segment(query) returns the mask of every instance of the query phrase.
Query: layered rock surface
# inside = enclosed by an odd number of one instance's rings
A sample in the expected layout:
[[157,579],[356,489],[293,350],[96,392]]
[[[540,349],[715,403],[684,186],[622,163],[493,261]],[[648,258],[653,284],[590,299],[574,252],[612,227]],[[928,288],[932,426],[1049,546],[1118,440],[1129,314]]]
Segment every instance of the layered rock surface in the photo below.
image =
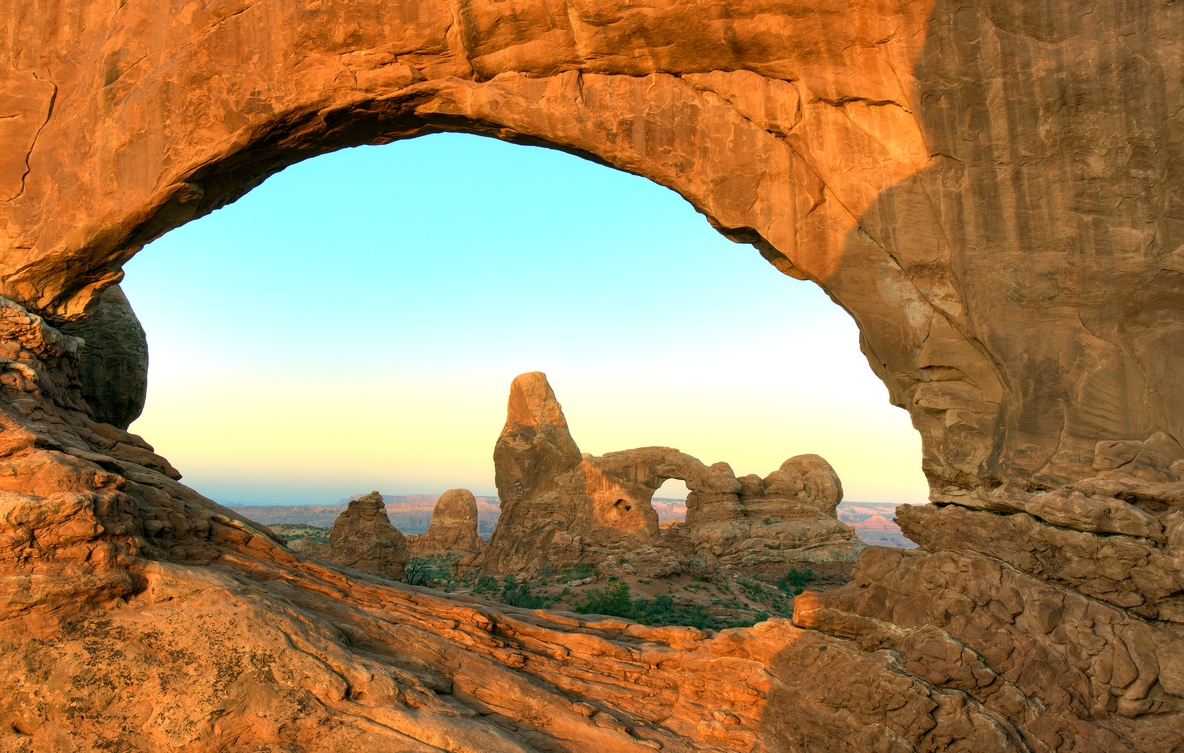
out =
[[[689,567],[708,568],[723,564],[748,570],[787,569],[791,563],[853,562],[864,547],[852,530],[834,516],[843,493],[837,476],[825,460],[813,454],[790,459],[766,479],[753,476],[738,480],[726,462],[709,466],[672,448],[647,447],[595,456],[581,454],[552,389],[541,371],[518,376],[512,383],[505,425],[494,450],[495,478],[503,510],[484,556],[464,563],[466,567],[480,566],[483,573],[537,575],[545,566],[557,571],[578,562],[610,565],[624,555],[630,565],[656,577],[684,571]],[[685,480],[688,490],[686,524],[659,527],[657,514],[650,503],[653,493],[671,478]]]
[[[0,46],[0,290],[14,301],[0,306],[0,748],[498,750],[561,749],[895,750],[1161,751],[1180,748],[1178,468],[1174,459],[1183,424],[1184,226],[1179,204],[1184,8],[1180,3],[988,2],[649,3],[323,2],[313,11],[295,0],[193,4],[164,13],[158,3],[12,0]],[[141,439],[103,422],[80,390],[79,343],[44,322],[83,318],[144,242],[240,196],[273,172],[317,152],[441,131],[463,130],[583,154],[675,189],[729,237],[753,243],[779,271],[818,283],[857,320],[867,361],[919,429],[935,507],[899,518],[928,551],[864,554],[853,585],[824,600],[801,599],[797,620],[713,636],[479,608],[310,563],[176,481],[178,474]]]
[[478,514],[476,497],[467,489],[449,489],[436,501],[428,532],[408,537],[407,542],[410,555],[414,557],[425,557],[442,554],[456,554],[461,556],[483,552],[486,543],[478,533]]

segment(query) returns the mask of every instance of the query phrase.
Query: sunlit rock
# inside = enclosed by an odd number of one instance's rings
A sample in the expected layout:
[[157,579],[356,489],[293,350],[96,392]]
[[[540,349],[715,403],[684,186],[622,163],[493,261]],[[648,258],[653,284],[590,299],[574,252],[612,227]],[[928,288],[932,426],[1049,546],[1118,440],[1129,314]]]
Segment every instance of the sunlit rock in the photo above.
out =
[[[834,514],[843,492],[837,475],[825,460],[813,454],[791,458],[764,480],[755,477],[737,480],[726,462],[707,467],[697,459],[670,447],[647,447],[592,456],[580,454],[553,391],[541,372],[519,375],[511,385],[507,421],[493,453],[502,512],[480,568],[485,574],[536,574],[546,567],[556,571],[578,562],[611,565],[625,555],[634,571],[666,575],[686,569],[677,563],[692,558],[754,572],[770,570],[783,572],[795,563],[854,562],[865,545]],[[686,525],[660,528],[651,500],[655,491],[671,478],[685,480],[688,490]]]
[[456,555],[463,556],[484,551],[485,541],[478,535],[478,515],[476,498],[466,489],[450,489],[443,493],[435,505],[428,531],[422,534],[407,536],[407,543],[410,555],[414,557],[427,557],[437,555]]

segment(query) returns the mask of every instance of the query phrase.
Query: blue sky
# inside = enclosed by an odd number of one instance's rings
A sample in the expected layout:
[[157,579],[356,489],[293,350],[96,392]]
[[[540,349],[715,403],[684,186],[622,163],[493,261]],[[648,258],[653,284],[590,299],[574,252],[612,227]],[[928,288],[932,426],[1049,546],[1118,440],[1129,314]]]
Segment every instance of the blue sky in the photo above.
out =
[[854,322],[813,284],[783,277],[750,247],[725,240],[680,196],[648,181],[554,151],[452,134],[335,152],[289,167],[234,204],[161,237],[126,265],[124,287],[149,336],[149,396],[144,415],[132,426],[178,467],[191,487],[223,503],[325,504],[374,488],[389,494],[435,492],[462,485],[481,495],[494,493],[491,455],[502,424],[510,380],[519,372],[546,371],[582,450],[596,454],[643,445],[675,446],[709,463],[725,459],[737,473],[767,474],[792,455],[817,451],[837,468],[850,500],[918,503],[926,499],[918,435],[865,363]]

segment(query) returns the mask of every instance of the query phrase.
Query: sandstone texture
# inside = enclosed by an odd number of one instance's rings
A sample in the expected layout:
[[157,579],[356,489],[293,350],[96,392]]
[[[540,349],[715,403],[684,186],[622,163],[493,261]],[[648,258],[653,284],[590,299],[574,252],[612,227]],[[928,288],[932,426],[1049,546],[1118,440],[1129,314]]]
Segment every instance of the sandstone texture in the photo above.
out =
[[[538,574],[546,566],[555,572],[581,561],[612,571],[623,557],[633,570],[655,577],[728,565],[748,571],[785,570],[793,563],[854,562],[864,547],[851,528],[839,522],[834,513],[843,495],[840,481],[828,463],[816,454],[792,458],[765,479],[753,476],[738,480],[726,462],[709,466],[673,448],[647,447],[595,456],[581,454],[552,389],[541,371],[518,376],[512,383],[506,423],[494,450],[495,478],[503,509],[484,556],[465,561],[461,567],[479,567],[484,574]],[[651,501],[653,493],[671,478],[684,480],[689,491],[685,524],[660,525]]]
[[348,507],[335,521],[327,545],[306,544],[304,551],[344,566],[391,579],[401,579],[410,556],[407,539],[389,520],[382,495],[376,491],[350,501]]
[[429,528],[425,533],[408,537],[407,542],[410,555],[414,557],[426,557],[444,554],[465,555],[479,553],[485,549],[485,541],[478,535],[478,513],[476,497],[467,489],[449,489],[435,503]]
[[[1181,441],[1184,437],[1184,211],[1178,191],[1184,146],[1184,4],[1155,2],[701,2],[438,2],[247,0],[187,3],[9,0],[0,41],[0,479],[0,749],[275,750],[1169,751],[1184,747]],[[869,364],[920,432],[934,507],[897,513],[919,551],[864,550],[852,584],[825,596],[799,596],[795,618],[717,634],[478,606],[300,557],[261,529],[177,483],[179,474],[142,439],[121,429],[129,385],[104,395],[86,386],[88,344],[55,326],[98,316],[123,264],[150,239],[234,200],[283,167],[323,151],[456,130],[567,150],[675,189],[730,238],[751,243],[780,272],[818,284],[854,317]],[[693,465],[661,447],[590,461],[526,413],[508,488],[567,475],[596,511],[594,536],[629,542],[656,535],[644,507],[614,513],[616,489],[641,496],[653,467]],[[702,469],[701,535],[735,495],[797,515],[804,460],[771,482]],[[689,522],[661,531],[690,555],[728,534],[695,539]],[[489,563],[518,556],[491,541]]]

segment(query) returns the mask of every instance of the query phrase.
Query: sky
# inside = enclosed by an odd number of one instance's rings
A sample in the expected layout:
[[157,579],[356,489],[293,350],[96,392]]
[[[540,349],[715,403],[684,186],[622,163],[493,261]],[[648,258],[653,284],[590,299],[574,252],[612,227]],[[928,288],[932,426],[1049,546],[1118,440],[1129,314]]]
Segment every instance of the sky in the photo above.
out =
[[[492,457],[513,376],[533,370],[547,373],[580,449],[594,454],[649,445],[673,446],[706,462],[728,461],[736,473],[767,475],[794,454],[817,453],[831,461],[850,500],[921,504],[927,498],[918,434],[867,365],[853,320],[815,285],[779,274],[753,247],[724,239],[679,195],[655,183],[562,153],[469,135],[439,134],[382,146],[341,150],[288,167],[235,203],[158,238],[126,265],[123,286],[147,333],[150,357],[147,405],[132,427],[178,468],[189,486],[223,504],[329,504],[376,489],[386,494],[435,493],[462,486],[479,495],[496,495]],[[686,489],[671,481],[656,496],[684,497]]]

